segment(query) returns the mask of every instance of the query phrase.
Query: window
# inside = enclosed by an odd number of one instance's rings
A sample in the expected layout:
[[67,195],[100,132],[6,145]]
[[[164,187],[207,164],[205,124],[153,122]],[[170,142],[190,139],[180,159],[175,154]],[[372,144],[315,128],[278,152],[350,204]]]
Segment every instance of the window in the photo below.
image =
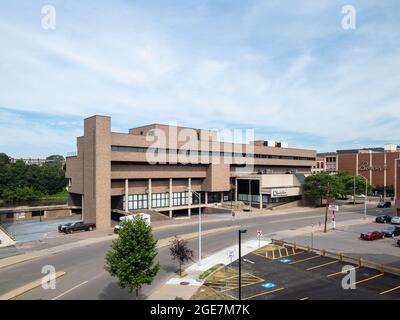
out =
[[[134,194],[128,196],[128,210],[131,210],[144,209],[148,208],[148,195],[146,194]],[[125,196],[124,198],[124,207],[125,205]]]
[[173,192],[172,205],[175,206],[180,206],[187,205],[188,203],[188,192]]
[[152,196],[152,208],[168,207],[169,205],[169,193],[153,193]]

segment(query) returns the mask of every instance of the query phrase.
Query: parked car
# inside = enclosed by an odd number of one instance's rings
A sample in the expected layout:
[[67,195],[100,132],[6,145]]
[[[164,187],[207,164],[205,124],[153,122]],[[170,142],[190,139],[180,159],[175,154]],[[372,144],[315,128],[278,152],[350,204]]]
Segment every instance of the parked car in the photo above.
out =
[[62,224],[58,226],[58,231],[60,232],[64,232],[66,227],[71,225],[73,222],[69,222],[69,223]]
[[391,216],[387,215],[380,215],[382,216],[377,216],[375,220],[378,223],[390,223],[392,218]]
[[400,223],[400,216],[396,216],[391,219],[391,224],[399,225]]
[[70,225],[65,227],[64,230],[64,231],[67,235],[68,232],[70,234],[76,231],[91,231],[95,228],[95,224],[93,223],[85,223],[82,221],[78,221],[80,222],[75,222]]
[[383,239],[385,236],[383,232],[379,231],[368,231],[361,234],[360,238],[363,240],[370,240]]
[[397,239],[397,244],[400,248],[400,239],[398,241]]
[[392,237],[400,235],[400,227],[394,226],[387,226],[383,229],[383,233],[384,233],[386,237]]
[[391,208],[391,202],[389,201],[383,202],[385,201],[382,201],[378,203],[377,207],[380,208]]

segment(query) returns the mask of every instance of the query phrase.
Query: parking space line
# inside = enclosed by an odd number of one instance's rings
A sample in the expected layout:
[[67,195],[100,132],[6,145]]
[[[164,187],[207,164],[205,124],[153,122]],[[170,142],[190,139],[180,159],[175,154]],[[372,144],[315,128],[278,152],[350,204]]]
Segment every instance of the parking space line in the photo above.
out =
[[288,263],[290,264],[294,264],[309,260],[321,257],[321,255],[316,255],[318,256],[315,256],[307,258],[300,260],[295,261],[293,262]]
[[305,298],[298,299],[301,300],[308,300],[308,297],[303,297]]
[[384,275],[384,273],[380,273],[380,274],[364,279],[356,282],[351,285],[354,285],[358,284],[369,281]]
[[400,289],[400,284],[399,286],[386,290],[382,292],[380,292],[380,296],[381,295],[397,290]]
[[300,251],[296,253],[293,253],[287,256],[289,257],[301,254],[305,253],[305,251]]
[[351,269],[349,269],[345,271],[341,271],[327,275],[327,277],[336,276],[334,275],[344,274],[349,271],[355,270],[361,267],[358,266],[356,267],[355,267]]
[[280,288],[273,290],[264,292],[259,294],[254,295],[247,297],[246,297],[242,300],[248,300],[259,296],[264,295],[270,294],[278,291],[284,290],[286,288]]
[[339,260],[335,260],[337,261],[333,261],[323,264],[311,267],[306,269],[307,271],[312,270],[319,268],[339,262]]

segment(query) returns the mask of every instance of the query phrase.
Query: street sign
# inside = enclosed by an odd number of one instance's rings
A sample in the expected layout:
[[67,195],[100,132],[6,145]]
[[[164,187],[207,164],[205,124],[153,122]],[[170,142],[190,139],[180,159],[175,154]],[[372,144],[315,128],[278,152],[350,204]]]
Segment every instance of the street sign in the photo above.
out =
[[339,206],[337,205],[329,205],[328,209],[329,211],[333,211],[338,212],[339,210]]
[[232,258],[231,259],[235,256],[235,250],[229,250],[228,253],[228,258]]
[[257,238],[260,238],[262,235],[262,230],[257,230]]

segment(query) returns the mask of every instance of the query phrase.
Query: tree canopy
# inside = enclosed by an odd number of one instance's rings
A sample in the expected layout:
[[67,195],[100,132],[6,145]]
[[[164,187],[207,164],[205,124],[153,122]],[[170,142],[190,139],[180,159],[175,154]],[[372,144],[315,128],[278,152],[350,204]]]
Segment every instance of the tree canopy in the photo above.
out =
[[67,182],[62,164],[63,157],[55,155],[51,156],[53,161],[45,163],[41,165],[33,164],[26,164],[23,160],[18,160],[14,163],[10,162],[10,157],[3,153],[0,153],[0,198],[6,201],[15,201],[34,200],[46,195],[52,195],[61,192],[66,186]]
[[139,217],[132,220],[122,221],[118,239],[114,240],[112,244],[112,248],[106,255],[106,264],[105,269],[113,276],[118,277],[118,285],[123,288],[127,288],[131,294],[135,290],[137,295],[139,290],[145,284],[151,284],[153,280],[160,268],[159,263],[154,261],[157,255],[157,250],[156,246],[157,242],[153,237],[151,227],[147,225],[145,221]]
[[[306,196],[316,199],[326,199],[327,197],[332,198],[345,198],[349,195],[354,195],[354,180],[355,182],[355,191],[356,195],[365,194],[365,178],[358,176],[354,177],[345,172],[340,172],[336,174],[330,174],[323,172],[306,177],[303,188]],[[372,193],[373,186],[367,183],[368,195]]]

